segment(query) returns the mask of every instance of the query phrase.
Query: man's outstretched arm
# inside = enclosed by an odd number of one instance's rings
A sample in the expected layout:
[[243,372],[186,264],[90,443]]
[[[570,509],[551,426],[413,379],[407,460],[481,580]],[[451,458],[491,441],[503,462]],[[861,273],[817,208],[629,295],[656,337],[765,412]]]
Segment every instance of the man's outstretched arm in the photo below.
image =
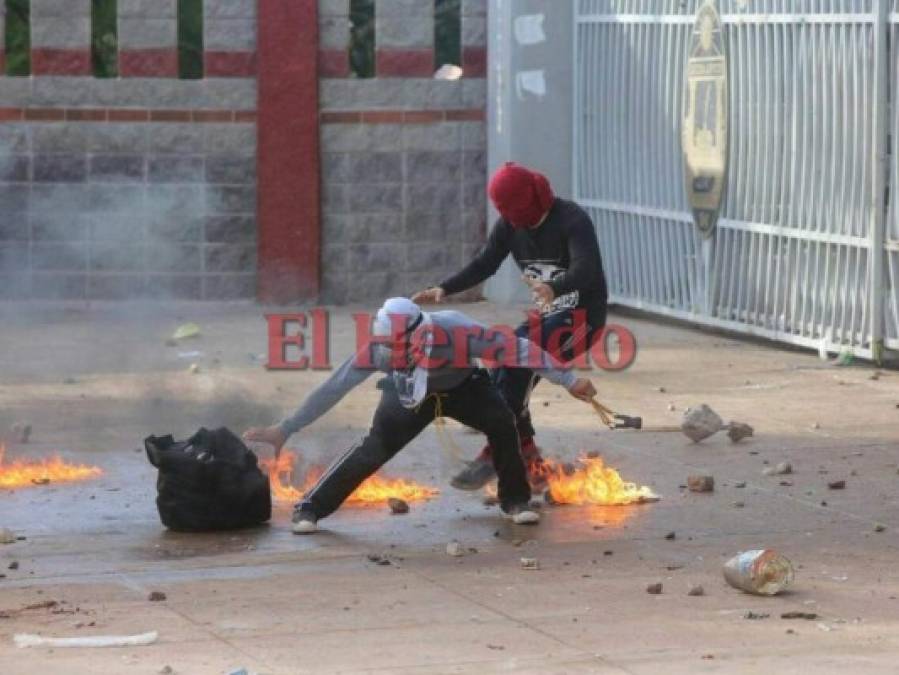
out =
[[362,368],[357,365],[359,354],[346,359],[329,378],[310,393],[295,412],[278,424],[265,428],[250,428],[243,435],[244,440],[268,443],[274,446],[277,455],[283,445],[292,434],[310,425],[334,407],[347,393],[367,379],[372,372],[372,368]]
[[417,303],[440,302],[444,296],[462,292],[471,288],[491,277],[498,269],[509,253],[510,249],[506,227],[501,223],[496,223],[483,249],[476,255],[474,259],[459,272],[445,280],[437,286],[419,292],[412,296],[412,301]]
[[481,328],[480,334],[473,336],[469,342],[470,356],[475,358],[490,354],[501,355],[503,367],[516,367],[532,369],[554,384],[564,387],[573,397],[586,401],[596,396],[597,392],[590,380],[586,378],[579,378],[552,355],[544,350],[538,345],[524,338],[514,338],[514,342],[509,343],[509,337],[500,332],[492,333],[480,324],[474,323]]

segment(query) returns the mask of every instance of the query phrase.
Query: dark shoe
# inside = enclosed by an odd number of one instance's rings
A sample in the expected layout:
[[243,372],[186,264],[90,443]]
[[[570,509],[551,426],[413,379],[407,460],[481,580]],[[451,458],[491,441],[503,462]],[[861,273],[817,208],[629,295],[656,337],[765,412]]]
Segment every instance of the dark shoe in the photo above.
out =
[[496,478],[496,473],[491,459],[483,459],[480,455],[476,460],[468,462],[465,469],[451,479],[451,484],[455,489],[470,491],[475,491],[480,489]]
[[294,534],[310,534],[314,533],[318,530],[317,525],[318,516],[312,510],[302,504],[298,504],[294,510],[292,518],[292,530]]
[[511,520],[516,524],[525,524],[530,525],[539,523],[540,515],[538,511],[532,509],[528,503],[521,503],[512,505],[503,511],[505,517]]

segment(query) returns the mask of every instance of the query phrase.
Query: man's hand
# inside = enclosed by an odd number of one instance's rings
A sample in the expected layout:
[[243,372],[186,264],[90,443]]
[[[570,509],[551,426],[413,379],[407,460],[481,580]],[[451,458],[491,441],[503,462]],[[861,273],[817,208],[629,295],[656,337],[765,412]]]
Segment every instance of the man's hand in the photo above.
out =
[[555,298],[555,293],[551,286],[547,284],[531,278],[524,274],[522,278],[530,288],[534,299],[537,305],[542,307],[550,305]]
[[590,380],[585,378],[579,378],[569,390],[569,393],[576,398],[583,401],[588,402],[597,395],[597,391]]
[[276,458],[280,456],[281,450],[287,438],[278,425],[268,427],[254,427],[247,430],[243,435],[243,440],[253,442],[268,443],[274,447]]
[[417,293],[412,296],[411,301],[417,304],[438,304],[442,302],[445,296],[445,291],[440,287],[432,287]]

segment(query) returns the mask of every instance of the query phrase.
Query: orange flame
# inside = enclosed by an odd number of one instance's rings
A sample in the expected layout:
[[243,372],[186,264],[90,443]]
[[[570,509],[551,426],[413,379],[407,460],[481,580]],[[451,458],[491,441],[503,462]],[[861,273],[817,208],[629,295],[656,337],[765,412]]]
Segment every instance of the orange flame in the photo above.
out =
[[[347,503],[384,503],[390,498],[398,498],[409,502],[427,500],[440,492],[435,488],[427,487],[406,479],[389,479],[374,475],[365,480],[347,499]],[[315,485],[322,473],[321,469],[312,471],[306,476],[303,486],[299,489],[293,486],[291,481],[296,455],[288,451],[283,451],[278,459],[261,459],[260,464],[264,470],[268,471],[273,499],[277,502],[295,502],[301,499],[303,495]]]
[[551,472],[547,477],[550,497],[555,503],[579,505],[624,505],[656,501],[660,498],[647,486],[638,486],[634,483],[624,481],[616,470],[605,465],[601,457],[584,455],[573,465],[561,465],[556,462],[546,462]]
[[16,460],[9,464],[4,464],[5,447],[0,443],[0,489],[13,489],[50,483],[82,481],[102,475],[102,471],[99,467],[83,465],[68,464],[60,456],[54,456],[48,459],[34,461],[24,460]]
[[[564,463],[553,460],[541,460],[529,463],[528,470],[532,482],[546,483],[551,502],[558,504],[616,506],[658,501],[659,497],[647,486],[639,487],[634,483],[624,481],[616,470],[606,466],[602,458],[592,454],[582,455],[575,463]],[[496,485],[490,485],[487,490],[489,495],[496,496]]]

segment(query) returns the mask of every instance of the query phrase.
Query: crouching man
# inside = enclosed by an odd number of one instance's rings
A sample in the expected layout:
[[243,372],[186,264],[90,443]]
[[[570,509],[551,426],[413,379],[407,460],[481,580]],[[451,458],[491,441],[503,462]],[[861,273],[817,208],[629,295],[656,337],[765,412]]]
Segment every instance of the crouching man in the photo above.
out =
[[485,434],[494,450],[491,456],[498,480],[498,496],[503,513],[519,525],[537,523],[539,514],[529,508],[530,490],[513,413],[487,373],[473,365],[476,358],[503,358],[506,366],[530,367],[553,383],[565,387],[573,397],[588,401],[597,394],[590,380],[577,377],[532,342],[491,331],[464,314],[456,311],[422,312],[418,306],[405,298],[392,298],[378,311],[373,328],[374,339],[342,364],[329,379],[311,393],[293,416],[269,428],[250,428],[244,435],[245,440],[271,443],[278,453],[290,435],[308,426],[335,406],[347,393],[377,370],[390,374],[367,435],[332,464],[317,483],[294,508],[292,532],[303,535],[317,531],[317,521],[333,513],[356,488],[422,432],[439,415],[452,418]]

